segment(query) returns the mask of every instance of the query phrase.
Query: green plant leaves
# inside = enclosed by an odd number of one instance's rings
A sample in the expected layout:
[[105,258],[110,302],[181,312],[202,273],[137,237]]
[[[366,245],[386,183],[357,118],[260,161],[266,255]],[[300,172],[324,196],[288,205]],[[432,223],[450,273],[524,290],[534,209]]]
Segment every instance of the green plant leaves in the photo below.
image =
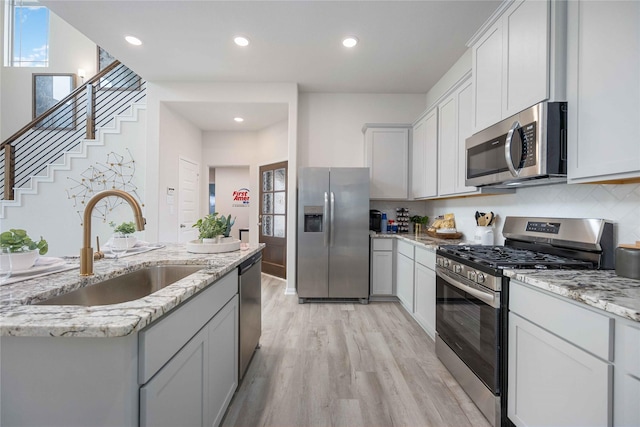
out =
[[9,252],[15,253],[16,252],[23,252],[38,249],[40,255],[45,255],[48,251],[48,242],[41,237],[39,241],[35,242],[28,236],[26,231],[21,229],[11,229],[0,234],[0,246],[3,247],[9,248]]

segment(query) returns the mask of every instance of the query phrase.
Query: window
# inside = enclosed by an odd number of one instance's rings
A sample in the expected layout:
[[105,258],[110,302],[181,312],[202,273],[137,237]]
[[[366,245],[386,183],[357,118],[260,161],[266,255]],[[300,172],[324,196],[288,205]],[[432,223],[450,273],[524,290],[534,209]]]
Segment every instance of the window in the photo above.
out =
[[49,35],[49,10],[34,0],[7,0],[5,4],[5,22],[4,47],[5,52],[4,65],[14,67],[48,67]]

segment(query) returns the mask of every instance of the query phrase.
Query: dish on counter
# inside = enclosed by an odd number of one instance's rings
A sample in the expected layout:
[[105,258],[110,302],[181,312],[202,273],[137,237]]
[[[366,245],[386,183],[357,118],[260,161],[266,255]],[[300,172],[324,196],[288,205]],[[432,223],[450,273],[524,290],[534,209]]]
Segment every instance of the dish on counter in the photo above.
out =
[[55,257],[42,257],[42,256],[37,259],[35,264],[31,267],[26,269],[12,270],[11,274],[12,276],[28,274],[34,274],[63,266],[67,263],[64,259]]

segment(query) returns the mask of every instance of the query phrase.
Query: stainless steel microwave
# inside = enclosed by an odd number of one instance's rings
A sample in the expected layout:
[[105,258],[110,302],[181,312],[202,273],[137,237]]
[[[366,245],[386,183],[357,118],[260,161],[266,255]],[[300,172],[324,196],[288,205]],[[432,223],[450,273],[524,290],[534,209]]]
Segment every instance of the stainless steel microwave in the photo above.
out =
[[510,117],[466,139],[466,185],[479,187],[488,186],[503,188],[566,182],[567,163],[566,158],[566,132],[567,102],[543,102]]

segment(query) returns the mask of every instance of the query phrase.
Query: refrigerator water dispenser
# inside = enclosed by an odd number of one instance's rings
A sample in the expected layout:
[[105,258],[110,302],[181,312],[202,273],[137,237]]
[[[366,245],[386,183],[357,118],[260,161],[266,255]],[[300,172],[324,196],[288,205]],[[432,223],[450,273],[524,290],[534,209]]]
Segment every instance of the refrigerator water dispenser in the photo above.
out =
[[304,232],[319,232],[319,233],[323,232],[323,206],[304,206]]

